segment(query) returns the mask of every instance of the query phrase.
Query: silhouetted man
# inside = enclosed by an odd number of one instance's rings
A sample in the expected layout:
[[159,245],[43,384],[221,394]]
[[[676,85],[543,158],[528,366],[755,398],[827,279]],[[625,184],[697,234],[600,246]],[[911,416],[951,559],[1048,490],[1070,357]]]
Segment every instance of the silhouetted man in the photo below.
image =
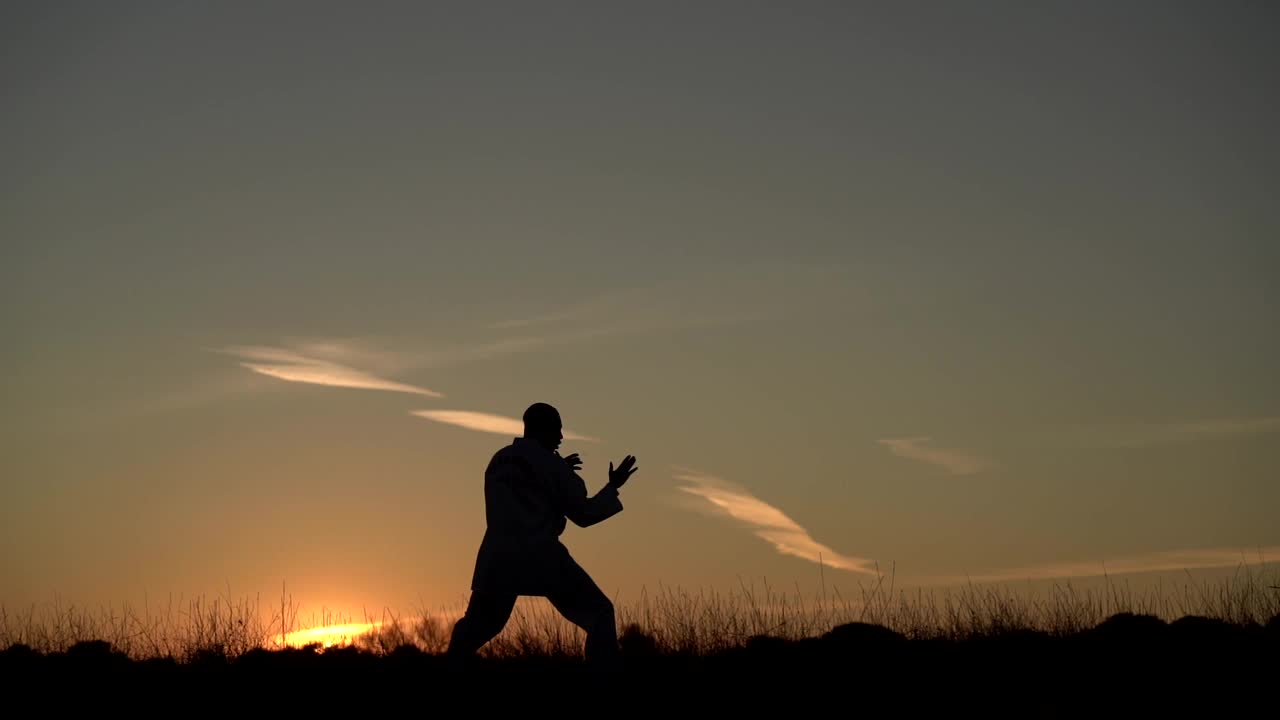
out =
[[584,529],[613,516],[623,509],[617,492],[635,470],[635,458],[628,454],[616,470],[610,462],[609,481],[596,495],[589,497],[584,480],[575,472],[582,465],[576,452],[564,459],[556,452],[563,438],[560,414],[550,404],[534,403],[523,413],[524,436],[495,452],[486,470],[484,486],[487,528],[478,552],[471,586],[472,592],[466,612],[454,627],[447,653],[452,656],[469,656],[502,631],[510,617],[518,596],[541,596],[586,633],[585,653],[588,660],[611,660],[618,650],[614,605],[570,555],[559,539],[569,519]]

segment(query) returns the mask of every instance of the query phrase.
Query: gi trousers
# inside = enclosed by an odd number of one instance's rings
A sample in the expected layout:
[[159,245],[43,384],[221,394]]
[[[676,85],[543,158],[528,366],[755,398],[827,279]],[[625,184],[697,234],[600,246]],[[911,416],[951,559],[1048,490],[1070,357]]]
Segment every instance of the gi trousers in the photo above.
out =
[[614,605],[581,566],[567,556],[550,587],[544,592],[526,593],[505,589],[479,587],[472,592],[464,615],[453,628],[447,655],[455,657],[472,655],[501,632],[509,620],[518,596],[526,594],[545,597],[559,613],[586,633],[585,656],[589,662],[612,661],[619,653]]

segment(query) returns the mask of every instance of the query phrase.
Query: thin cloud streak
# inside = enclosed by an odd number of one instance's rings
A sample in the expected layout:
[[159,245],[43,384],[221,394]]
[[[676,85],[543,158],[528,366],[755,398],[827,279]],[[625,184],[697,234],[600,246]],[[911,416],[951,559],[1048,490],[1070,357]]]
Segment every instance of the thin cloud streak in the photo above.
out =
[[[521,436],[525,430],[521,419],[487,413],[461,410],[419,410],[409,413],[415,416],[476,431],[511,436]],[[597,442],[597,438],[583,435],[564,428],[563,433],[565,440]]]
[[[777,310],[773,305],[748,310],[745,305],[770,293],[761,291],[761,282],[782,283],[806,268],[765,264],[720,271],[713,274],[695,273],[680,282],[610,291],[575,303],[521,317],[510,317],[487,323],[484,327],[512,335],[445,345],[381,338],[399,347],[394,351],[375,348],[378,338],[311,338],[297,342],[286,342],[287,347],[243,346],[215,350],[245,359],[241,365],[256,374],[290,382],[391,391],[440,397],[442,393],[385,378],[385,374],[415,371],[478,362],[614,336],[743,324],[760,321]],[[831,267],[809,268],[805,277],[831,275]],[[740,291],[732,294],[725,289],[731,285]]]
[[1156,422],[1100,425],[1084,431],[1084,440],[1087,444],[1108,447],[1135,448],[1213,438],[1236,437],[1280,432],[1280,417],[1256,417],[1252,418],[1218,418],[1193,421],[1171,422]]
[[243,394],[268,392],[279,385],[259,375],[234,372],[230,374],[214,375],[178,388],[155,387],[135,401],[119,408],[126,414],[139,413],[143,414],[173,412],[209,405]]
[[698,506],[703,510],[732,518],[772,545],[781,554],[800,558],[855,573],[874,574],[873,561],[842,555],[812,538],[806,530],[779,509],[755,497],[748,492],[723,480],[694,471],[681,469],[675,476],[676,480],[690,484],[678,486],[679,490],[706,501]]
[[1171,572],[1198,569],[1230,567],[1258,561],[1259,556],[1267,563],[1280,562],[1280,546],[1269,546],[1248,550],[1220,548],[1164,551],[1103,560],[1070,562],[1025,567],[972,576],[957,576],[934,578],[934,582],[945,584],[969,582],[1001,582],[1093,577],[1151,572]]
[[279,348],[250,346],[228,348],[223,351],[242,358],[241,366],[253,372],[285,381],[325,386],[397,392],[434,397],[443,397],[441,393],[426,388],[387,379],[337,363],[300,354]]
[[932,439],[928,437],[914,437],[910,438],[883,439],[876,441],[887,447],[891,453],[897,456],[933,465],[956,475],[968,475],[977,473],[990,467],[991,463],[960,450],[927,446]]
[[[847,297],[832,298],[833,291],[847,288],[846,270],[830,264],[820,265],[787,261],[761,261],[723,265],[677,273],[653,284],[610,290],[575,302],[487,322],[487,329],[532,331],[548,343],[560,343],[620,333],[677,330],[713,326],[785,321],[788,315],[804,315],[832,308],[832,302],[843,304]],[[773,300],[785,293],[793,309],[785,311]]]
[[[595,322],[624,319],[619,315],[635,314],[636,309],[649,308],[671,302],[670,298],[652,288],[630,288],[605,292],[578,302],[542,312],[538,314],[510,318],[489,323],[487,327],[494,329],[515,329],[558,324],[579,320],[591,320],[593,315],[597,316]],[[678,314],[668,314],[672,318],[680,318]]]
[[416,371],[441,368],[504,358],[526,353],[550,351],[560,347],[609,337],[746,322],[750,319],[741,315],[667,317],[659,313],[640,313],[630,317],[611,319],[601,319],[566,329],[549,328],[550,321],[532,320],[526,322],[514,321],[502,324],[521,330],[519,334],[494,339],[426,348],[409,346],[393,356],[389,352],[378,355],[379,362],[402,371]]

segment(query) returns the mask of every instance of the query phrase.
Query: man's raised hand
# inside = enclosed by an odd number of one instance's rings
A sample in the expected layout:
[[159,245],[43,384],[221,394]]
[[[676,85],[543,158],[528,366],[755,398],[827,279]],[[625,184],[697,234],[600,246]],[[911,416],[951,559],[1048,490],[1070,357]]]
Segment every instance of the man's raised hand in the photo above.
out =
[[574,453],[562,459],[569,465],[569,467],[575,472],[581,468],[582,462],[579,457],[579,453]]
[[615,470],[612,460],[609,469],[609,485],[618,488],[622,487],[636,470],[634,466],[636,460],[634,456],[628,455]]

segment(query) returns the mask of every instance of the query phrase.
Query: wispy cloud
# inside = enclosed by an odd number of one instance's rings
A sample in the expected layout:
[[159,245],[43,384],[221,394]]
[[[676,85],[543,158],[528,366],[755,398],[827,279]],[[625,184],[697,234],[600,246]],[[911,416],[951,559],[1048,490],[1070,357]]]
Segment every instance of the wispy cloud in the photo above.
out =
[[326,386],[397,392],[436,397],[442,397],[441,393],[422,387],[383,378],[361,370],[318,357],[305,355],[283,348],[256,346],[238,346],[222,349],[227,353],[241,358],[240,365],[253,372],[285,381]]
[[[476,431],[512,436],[520,436],[524,433],[523,423],[521,419],[487,413],[461,410],[420,410],[409,413],[415,416]],[[563,433],[566,440],[597,442],[596,438],[584,435],[564,428]]]
[[620,302],[629,297],[634,301],[643,299],[636,290],[609,292],[569,305],[535,314],[515,317],[489,323],[488,328],[500,330],[532,328],[540,326],[560,324],[572,321],[579,321],[603,314],[625,309],[627,307]]
[[[289,382],[390,391],[439,397],[434,390],[390,379],[399,374],[491,360],[619,335],[656,333],[705,327],[771,322],[847,305],[848,270],[833,265],[766,261],[678,269],[649,285],[610,289],[557,306],[530,302],[500,303],[502,317],[479,323],[468,332],[489,331],[498,336],[447,341],[438,338],[369,336],[335,338],[275,339],[268,345],[247,345],[215,350],[240,357],[243,368],[261,376]],[[231,386],[191,395],[185,406],[250,391]],[[783,293],[789,299],[785,306],[774,301]]]
[[265,392],[279,384],[260,375],[227,370],[177,387],[154,387],[122,409],[127,412],[150,413],[179,411],[214,404],[244,394]]
[[[676,330],[708,326],[787,321],[788,316],[811,319],[812,314],[847,304],[848,270],[831,263],[815,264],[790,261],[746,261],[739,263],[674,269],[650,284],[613,289],[557,306],[521,307],[502,318],[485,324],[491,330],[522,330],[554,343],[620,333]],[[776,301],[785,296],[787,303]]]
[[1065,434],[1070,437],[1077,437],[1085,444],[1096,446],[1134,448],[1206,439],[1249,436],[1280,432],[1280,417],[1217,418],[1187,421],[1120,423],[1102,424]]
[[1054,563],[1003,570],[971,576],[955,576],[932,579],[939,583],[980,582],[1001,582],[1101,576],[1153,572],[1165,572],[1225,567],[1259,563],[1259,558],[1266,562],[1280,562],[1280,545],[1245,550],[1220,548],[1166,551],[1095,560]]
[[870,560],[842,555],[812,538],[806,530],[779,509],[754,496],[747,491],[721,479],[688,469],[678,469],[674,479],[687,484],[678,486],[678,489],[701,500],[700,509],[732,518],[772,545],[780,553],[852,572],[871,574],[876,572]]
[[897,456],[933,465],[956,475],[967,475],[976,473],[991,467],[991,463],[966,452],[955,449],[933,447],[929,445],[931,437],[911,437],[909,438],[883,439],[877,441],[888,448],[891,453]]

